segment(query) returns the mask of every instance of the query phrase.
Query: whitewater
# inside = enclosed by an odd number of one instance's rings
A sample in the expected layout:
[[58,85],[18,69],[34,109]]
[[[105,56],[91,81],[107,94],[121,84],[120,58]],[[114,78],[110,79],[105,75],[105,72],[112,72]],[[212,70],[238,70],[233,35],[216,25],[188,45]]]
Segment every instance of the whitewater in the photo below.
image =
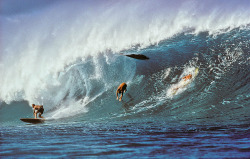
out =
[[[34,157],[34,153],[27,152],[39,152],[37,157],[72,157],[87,156],[113,158],[135,157],[178,158],[248,158],[250,146],[249,128],[250,110],[249,106],[250,88],[250,71],[249,67],[250,53],[250,2],[246,0],[239,1],[233,0],[210,1],[186,0],[169,1],[163,0],[151,1],[147,0],[107,1],[96,0],[92,1],[40,0],[36,1],[28,0],[21,2],[14,0],[5,0],[0,2],[0,91],[1,157]],[[45,106],[44,118],[48,121],[43,124],[32,125],[21,122],[19,118],[33,118],[31,103]],[[115,93],[117,88],[122,82],[126,82],[128,87],[121,103],[116,98]],[[193,74],[197,68],[199,71],[187,86],[181,88],[174,94],[173,89],[180,86],[185,75]],[[44,142],[40,151],[36,150],[37,143],[30,139],[38,134],[42,134],[38,142]],[[148,56],[149,60],[140,60],[125,56],[132,54]],[[53,149],[53,153],[47,149],[48,145]],[[24,150],[29,144],[34,147]],[[60,137],[63,142],[58,142]]]

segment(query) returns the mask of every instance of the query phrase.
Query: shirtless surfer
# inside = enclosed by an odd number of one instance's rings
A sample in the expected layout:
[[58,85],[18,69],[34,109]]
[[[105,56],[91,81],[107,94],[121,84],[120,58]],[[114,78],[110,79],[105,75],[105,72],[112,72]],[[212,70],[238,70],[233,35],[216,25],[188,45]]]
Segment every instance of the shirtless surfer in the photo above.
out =
[[43,105],[38,105],[32,104],[33,109],[34,109],[33,113],[35,117],[35,119],[37,119],[37,115],[39,112],[39,117],[42,118],[44,117],[40,116],[43,114],[44,110]]
[[189,74],[185,76],[181,79],[184,79],[184,81],[188,80],[192,78],[192,76],[193,75]]
[[[121,83],[123,84],[120,84],[116,92],[117,100],[119,99],[120,102],[122,100],[123,94],[124,93],[127,91],[126,87],[127,89],[127,84],[125,83]],[[120,99],[118,96],[118,94],[121,94]]]

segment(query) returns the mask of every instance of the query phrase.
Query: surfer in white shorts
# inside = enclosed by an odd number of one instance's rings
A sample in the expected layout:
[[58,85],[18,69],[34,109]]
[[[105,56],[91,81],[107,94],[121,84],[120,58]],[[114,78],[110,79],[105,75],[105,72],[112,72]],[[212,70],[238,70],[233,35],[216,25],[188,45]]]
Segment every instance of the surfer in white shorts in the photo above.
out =
[[37,119],[37,115],[39,112],[39,117],[42,118],[44,117],[40,115],[42,115],[43,114],[44,110],[43,105],[38,105],[32,104],[33,109],[34,109],[33,113],[35,117],[35,119]]
[[[122,100],[123,94],[124,93],[125,93],[127,89],[125,88],[127,88],[127,84],[125,83],[121,83],[123,84],[120,84],[116,92],[117,100],[119,99],[120,102]],[[118,94],[121,94],[120,99],[118,96]]]

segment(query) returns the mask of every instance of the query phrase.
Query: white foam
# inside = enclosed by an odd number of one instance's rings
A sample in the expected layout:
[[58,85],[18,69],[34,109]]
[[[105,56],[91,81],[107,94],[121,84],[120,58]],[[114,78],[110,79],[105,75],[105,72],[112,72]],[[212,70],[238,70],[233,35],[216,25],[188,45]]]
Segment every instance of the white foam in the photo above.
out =
[[[166,93],[166,97],[171,99],[172,98],[177,95],[182,93],[187,89],[189,84],[194,81],[195,77],[196,77],[195,73],[195,69],[197,68],[190,66],[186,66],[183,71],[181,75],[179,77],[179,81],[177,83],[173,84],[172,84],[167,88]],[[185,76],[189,74],[191,74],[193,78],[189,80],[186,81],[182,79]]]

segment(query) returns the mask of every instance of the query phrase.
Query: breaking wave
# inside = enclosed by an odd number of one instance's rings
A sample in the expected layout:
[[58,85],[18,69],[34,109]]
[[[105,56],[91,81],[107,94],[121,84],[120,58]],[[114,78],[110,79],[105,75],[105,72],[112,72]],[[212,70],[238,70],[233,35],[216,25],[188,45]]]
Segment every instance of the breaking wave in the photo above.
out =
[[[0,15],[1,24],[0,71],[0,94],[1,106],[26,101],[31,105],[32,103],[43,104],[45,108],[45,117],[50,118],[60,118],[76,116],[82,118],[91,119],[136,118],[166,118],[170,121],[216,118],[216,120],[226,121],[248,119],[249,106],[249,56],[250,32],[249,28],[250,20],[250,6],[248,1],[209,1],[203,2],[194,0],[190,1],[160,1],[156,3],[152,1],[142,1],[77,1],[73,2],[65,1],[51,1],[38,2],[42,4],[39,8],[32,9],[36,4],[29,3],[31,7],[18,10],[8,8],[10,2],[3,2],[3,8]],[[180,83],[183,76],[194,73],[195,68],[199,68],[199,73],[187,86],[180,88],[176,94],[171,93],[172,89]],[[115,93],[117,86],[123,82],[128,83],[128,92],[126,92],[122,103],[116,100]],[[142,54],[148,56],[149,60],[143,61],[120,55],[125,54]]]

